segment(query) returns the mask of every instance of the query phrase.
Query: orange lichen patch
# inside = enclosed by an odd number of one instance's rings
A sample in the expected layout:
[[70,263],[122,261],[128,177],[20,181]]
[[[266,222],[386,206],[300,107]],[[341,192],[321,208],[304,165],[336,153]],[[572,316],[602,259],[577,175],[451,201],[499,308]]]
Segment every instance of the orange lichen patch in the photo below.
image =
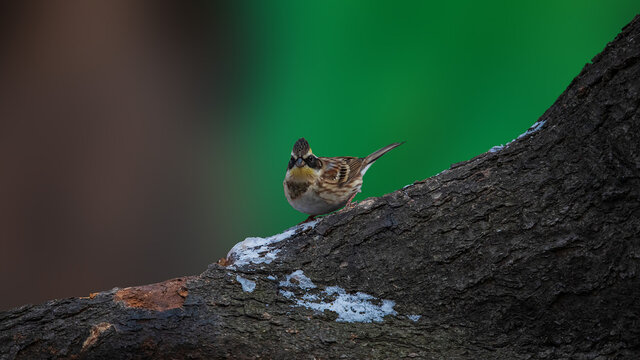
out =
[[101,334],[111,328],[113,325],[109,323],[104,322],[93,326],[90,331],[90,333],[86,340],[84,342],[82,346],[83,351],[94,344],[95,344]]
[[187,295],[188,295],[188,291],[185,287],[181,287],[178,291],[178,295],[179,295],[184,298],[186,299]]
[[358,335],[354,333],[351,333],[350,336],[350,342],[354,344],[358,342],[355,340],[359,339]]
[[217,262],[217,264],[225,267],[230,265],[233,263],[226,258],[220,258]]
[[127,307],[141,308],[156,311],[164,311],[182,307],[189,291],[185,287],[186,281],[195,277],[183,277],[165,281],[160,283],[134,287],[125,288],[118,291],[114,296],[114,301],[122,302]]
[[83,297],[78,297],[81,299],[93,299],[100,293],[96,292],[93,292],[95,293],[90,293],[89,296]]

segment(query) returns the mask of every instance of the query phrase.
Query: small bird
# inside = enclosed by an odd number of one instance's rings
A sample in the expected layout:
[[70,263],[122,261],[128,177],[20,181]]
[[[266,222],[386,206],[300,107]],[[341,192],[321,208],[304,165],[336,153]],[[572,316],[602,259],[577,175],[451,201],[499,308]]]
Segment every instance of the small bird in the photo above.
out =
[[315,216],[328,213],[347,205],[361,190],[363,176],[372,164],[384,154],[403,143],[394,143],[384,147],[363,158],[353,157],[316,157],[312,152],[308,143],[304,138],[300,138],[294,143],[283,184],[286,198],[292,207],[299,211],[311,215],[304,222],[313,220]]

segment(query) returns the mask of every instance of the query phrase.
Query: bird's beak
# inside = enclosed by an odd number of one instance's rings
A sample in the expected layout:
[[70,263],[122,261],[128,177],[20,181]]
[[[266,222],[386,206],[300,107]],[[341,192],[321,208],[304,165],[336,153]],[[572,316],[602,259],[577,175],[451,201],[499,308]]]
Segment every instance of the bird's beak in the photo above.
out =
[[298,167],[303,167],[305,164],[304,160],[302,158],[298,158],[295,164]]

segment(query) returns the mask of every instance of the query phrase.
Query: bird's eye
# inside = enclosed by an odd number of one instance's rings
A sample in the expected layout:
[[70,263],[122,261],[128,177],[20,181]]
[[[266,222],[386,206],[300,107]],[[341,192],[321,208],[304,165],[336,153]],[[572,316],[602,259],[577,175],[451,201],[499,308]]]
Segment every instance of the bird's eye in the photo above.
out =
[[319,169],[318,160],[315,156],[311,155],[305,159],[305,161],[308,165],[309,167]]

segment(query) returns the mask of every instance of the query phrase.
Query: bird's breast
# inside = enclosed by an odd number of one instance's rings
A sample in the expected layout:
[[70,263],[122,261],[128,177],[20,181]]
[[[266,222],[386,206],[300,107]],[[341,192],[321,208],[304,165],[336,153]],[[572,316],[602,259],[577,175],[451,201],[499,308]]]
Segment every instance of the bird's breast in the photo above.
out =
[[310,185],[310,183],[308,182],[285,181],[285,185],[287,192],[288,197],[292,199],[296,199],[306,192]]

